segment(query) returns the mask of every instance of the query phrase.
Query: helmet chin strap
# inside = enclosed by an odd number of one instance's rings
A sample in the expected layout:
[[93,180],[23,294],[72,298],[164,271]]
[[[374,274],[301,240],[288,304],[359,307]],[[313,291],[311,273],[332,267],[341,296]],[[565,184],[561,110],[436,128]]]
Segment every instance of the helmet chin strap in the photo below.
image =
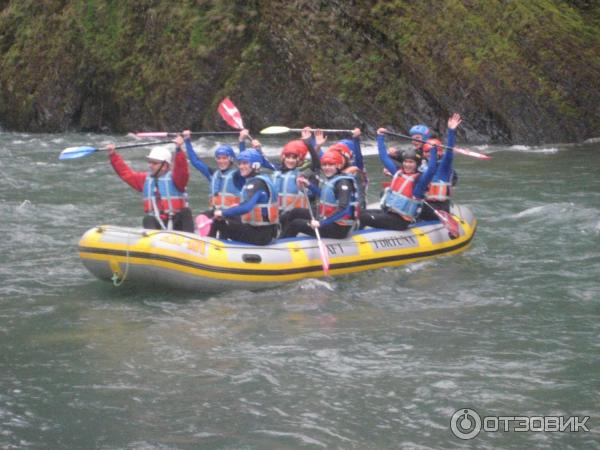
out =
[[157,178],[158,174],[160,173],[166,162],[167,161],[162,161],[160,166],[158,168],[152,175],[153,178]]

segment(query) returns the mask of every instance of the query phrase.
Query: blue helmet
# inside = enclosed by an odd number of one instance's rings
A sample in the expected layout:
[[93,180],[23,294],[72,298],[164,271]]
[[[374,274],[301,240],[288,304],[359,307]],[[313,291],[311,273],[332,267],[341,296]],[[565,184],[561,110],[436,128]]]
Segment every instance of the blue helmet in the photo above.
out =
[[353,139],[344,139],[339,141],[339,143],[340,143],[347,146],[352,152],[354,155],[356,152],[356,148],[355,143]]
[[419,135],[421,136],[421,140],[425,141],[431,138],[431,132],[430,128],[425,125],[421,124],[417,124],[419,125],[414,125],[409,131],[410,136]]
[[221,145],[215,150],[214,157],[216,158],[224,156],[228,157],[232,162],[235,158],[235,154],[234,151],[230,146],[226,145]]
[[238,154],[237,159],[238,163],[241,162],[245,162],[249,163],[252,167],[252,169],[257,169],[261,167],[263,159],[262,155],[258,151],[254,149],[248,149],[243,151]]

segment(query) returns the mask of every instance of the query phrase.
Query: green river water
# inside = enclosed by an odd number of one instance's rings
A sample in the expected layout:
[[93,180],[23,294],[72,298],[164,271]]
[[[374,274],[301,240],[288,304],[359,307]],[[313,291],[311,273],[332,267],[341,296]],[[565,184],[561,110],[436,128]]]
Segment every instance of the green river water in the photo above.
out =
[[[461,254],[411,265],[322,280],[308,280],[258,292],[237,290],[210,294],[118,287],[96,280],[80,263],[76,243],[85,230],[100,223],[135,226],[141,222],[140,196],[118,179],[103,153],[72,161],[58,161],[57,156],[66,146],[130,141],[126,137],[76,134],[46,135],[0,133],[0,262],[0,449],[351,449],[534,448],[585,449],[600,447],[600,144],[498,147],[472,147],[494,157],[485,162],[458,155],[455,160],[460,177],[455,200],[472,208],[480,223],[471,248]],[[514,422],[506,432],[494,416],[576,416],[585,426],[577,431],[516,431]],[[451,417],[467,407],[477,412],[487,426],[472,440],[460,440],[451,430]],[[191,168],[190,199],[195,213],[206,207],[207,182]],[[383,178],[373,142],[364,142],[373,187]],[[143,171],[146,148],[122,152],[134,167]],[[216,142],[203,140],[194,143],[207,156]],[[266,152],[275,155],[284,140],[266,142]],[[370,189],[371,202],[377,198],[377,188]]]

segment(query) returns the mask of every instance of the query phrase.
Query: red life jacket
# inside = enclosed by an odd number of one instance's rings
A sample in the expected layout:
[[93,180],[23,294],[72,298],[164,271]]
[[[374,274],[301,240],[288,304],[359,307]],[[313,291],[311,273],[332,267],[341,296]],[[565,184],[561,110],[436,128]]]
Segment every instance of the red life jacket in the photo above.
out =
[[412,174],[407,174],[400,170],[398,170],[391,181],[390,187],[386,188],[385,193],[381,201],[382,205],[389,210],[410,221],[414,221],[423,202],[413,197],[413,191],[415,183],[421,174],[417,172]]
[[451,182],[439,181],[432,181],[429,186],[428,190],[426,194],[426,199],[432,201],[447,201],[450,197],[450,192]]

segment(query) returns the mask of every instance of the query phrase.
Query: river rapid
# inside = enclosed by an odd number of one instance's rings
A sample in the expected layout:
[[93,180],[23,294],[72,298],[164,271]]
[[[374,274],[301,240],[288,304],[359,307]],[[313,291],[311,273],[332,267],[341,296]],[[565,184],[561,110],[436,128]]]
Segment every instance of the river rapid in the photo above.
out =
[[[57,156],[65,146],[132,142],[130,137],[87,134],[34,134],[0,133],[0,262],[0,449],[354,449],[527,448],[600,449],[600,144],[469,147],[493,156],[488,162],[455,155],[455,165],[460,177],[455,200],[472,208],[480,225],[468,252],[421,263],[322,280],[308,280],[258,292],[239,290],[208,294],[120,287],[94,279],[78,260],[77,241],[87,229],[99,224],[138,226],[141,222],[141,197],[117,178],[102,151],[78,160],[58,161]],[[500,416],[577,416],[589,431],[542,432],[502,431],[503,423],[489,419]],[[461,440],[450,430],[453,413],[473,409],[488,425],[473,440]],[[370,201],[376,200],[382,175],[373,140],[363,142],[371,180]],[[195,213],[206,207],[207,182],[191,167],[190,200]],[[137,170],[145,170],[147,149],[124,150],[122,154]],[[193,142],[201,155],[208,157],[217,142],[203,139]],[[287,137],[265,141],[265,153],[275,156]],[[500,423],[500,432],[489,429],[492,423]]]

